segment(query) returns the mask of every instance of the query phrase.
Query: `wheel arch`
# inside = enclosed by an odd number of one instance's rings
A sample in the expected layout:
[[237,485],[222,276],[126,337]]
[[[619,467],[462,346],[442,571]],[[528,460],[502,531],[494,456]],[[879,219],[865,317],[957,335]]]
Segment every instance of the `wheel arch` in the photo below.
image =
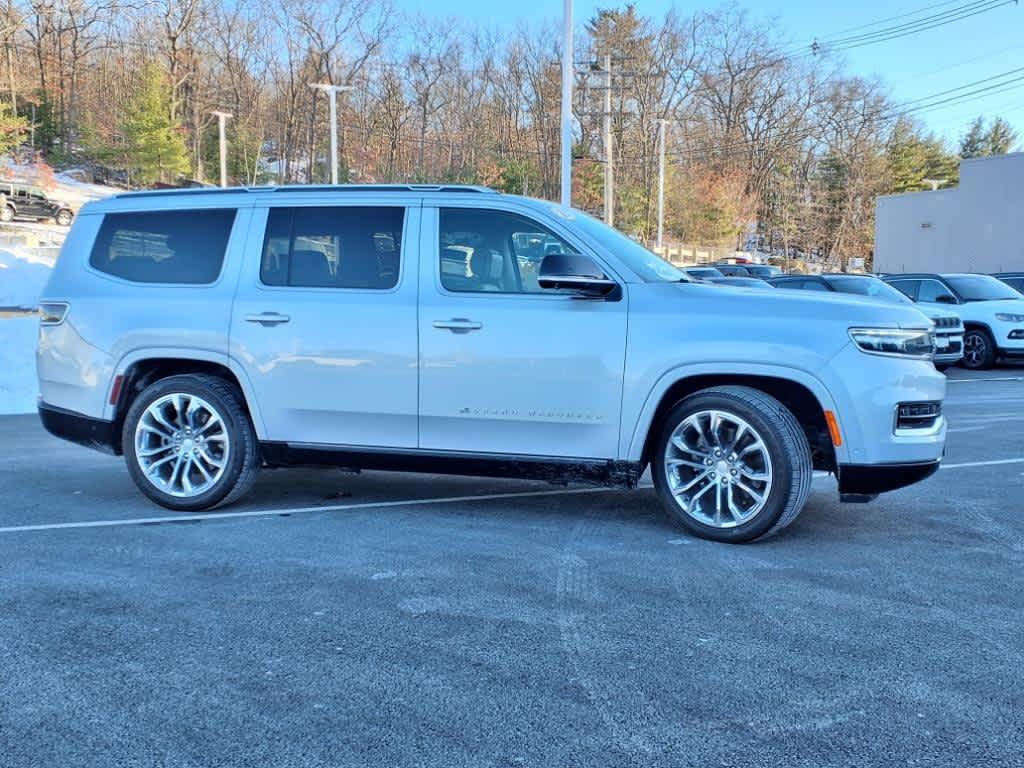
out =
[[163,350],[137,351],[123,357],[116,369],[115,382],[118,375],[121,382],[116,402],[107,404],[109,420],[113,421],[119,431],[125,416],[133,401],[143,389],[159,379],[181,374],[199,373],[217,376],[238,387],[258,437],[263,438],[263,424],[257,403],[243,369],[223,354],[207,353],[196,350]]
[[772,396],[784,404],[793,414],[803,428],[811,449],[815,469],[834,471],[842,456],[837,456],[824,415],[826,410],[836,410],[822,384],[809,376],[787,369],[772,369],[759,371],[713,372],[692,372],[686,375],[666,376],[649,397],[633,435],[628,457],[638,459],[644,465],[649,463],[660,425],[667,412],[683,398],[698,391],[716,386],[733,385],[746,386]]

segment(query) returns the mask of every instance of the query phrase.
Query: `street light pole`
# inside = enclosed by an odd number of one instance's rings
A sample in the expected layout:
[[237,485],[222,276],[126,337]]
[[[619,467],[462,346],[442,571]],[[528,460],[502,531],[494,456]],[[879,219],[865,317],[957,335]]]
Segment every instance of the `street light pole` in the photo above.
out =
[[604,180],[605,184],[604,197],[604,220],[607,225],[614,226],[614,173],[613,169],[614,157],[612,142],[612,128],[611,97],[612,83],[611,60],[610,54],[605,54],[603,63],[606,79],[604,97],[603,131],[605,154]]
[[572,184],[572,110],[574,63],[573,16],[573,0],[564,0],[563,36],[561,74],[561,205],[571,206],[572,202],[571,188]]
[[666,125],[666,120],[661,118],[658,122],[658,186],[657,209],[657,245],[660,250],[663,246],[664,220],[665,165]]
[[338,185],[338,148],[337,137],[338,129],[336,97],[338,93],[353,90],[353,86],[346,86],[318,83],[310,83],[309,86],[315,90],[321,91],[328,95],[329,101],[330,131],[331,177],[331,185]]
[[219,141],[220,181],[220,187],[227,187],[227,154],[226,131],[226,120],[234,115],[230,113],[215,110],[210,113],[214,115],[218,118]]

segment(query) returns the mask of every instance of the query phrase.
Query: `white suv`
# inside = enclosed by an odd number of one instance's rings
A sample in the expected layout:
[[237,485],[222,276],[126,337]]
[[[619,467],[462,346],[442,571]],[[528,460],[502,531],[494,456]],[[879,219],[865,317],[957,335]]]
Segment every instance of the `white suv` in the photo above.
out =
[[630,239],[575,209],[478,188],[393,185],[177,191],[125,194],[86,205],[77,217],[42,301],[38,364],[42,423],[55,435],[124,456],[131,476],[147,497],[174,510],[200,510],[227,503],[248,491],[260,466],[312,465],[569,480],[633,488],[648,465],[663,504],[690,532],[712,539],[740,543],[779,530],[794,519],[807,500],[814,468],[836,473],[842,499],[859,502],[930,476],[943,454],[946,426],[941,410],[946,380],[932,367],[933,333],[916,309],[854,298],[726,288],[699,284]]
[[1024,296],[995,277],[979,274],[894,274],[883,278],[924,308],[952,310],[960,317],[965,328],[963,366],[970,369],[986,369],[1003,359],[1024,359]]

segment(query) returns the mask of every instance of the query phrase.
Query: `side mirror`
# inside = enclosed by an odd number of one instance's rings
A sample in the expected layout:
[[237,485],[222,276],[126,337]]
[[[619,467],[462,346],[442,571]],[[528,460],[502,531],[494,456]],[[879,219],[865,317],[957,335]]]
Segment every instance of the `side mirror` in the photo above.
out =
[[542,289],[555,290],[567,290],[585,298],[601,298],[609,296],[617,287],[617,283],[605,276],[597,265],[585,256],[573,253],[553,253],[545,256],[541,263],[538,278],[538,284]]
[[948,304],[957,304],[956,300],[953,296],[946,294],[943,294],[936,296],[935,303]]

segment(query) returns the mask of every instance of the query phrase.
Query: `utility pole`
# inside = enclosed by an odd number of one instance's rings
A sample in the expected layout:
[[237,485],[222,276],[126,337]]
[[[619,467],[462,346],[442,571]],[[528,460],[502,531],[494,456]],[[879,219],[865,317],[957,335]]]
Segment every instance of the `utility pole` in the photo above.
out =
[[564,0],[563,37],[561,75],[561,204],[568,207],[572,205],[572,108],[574,65],[573,14],[572,0]]
[[317,83],[310,83],[309,86],[315,90],[321,91],[328,95],[329,101],[330,131],[331,177],[331,185],[338,185],[338,152],[337,135],[338,131],[337,118],[337,106],[336,102],[338,93],[353,90],[353,86],[345,86]]
[[603,118],[603,129],[605,156],[604,181],[604,220],[607,225],[614,226],[614,183],[613,162],[611,96],[612,85],[611,54],[605,54],[603,65],[605,76],[604,111]]
[[666,141],[666,119],[659,119],[658,124],[658,186],[657,209],[657,245],[660,250],[663,246],[664,220],[665,165]]
[[220,187],[227,187],[227,152],[226,129],[226,120],[234,116],[230,113],[215,110],[210,113],[218,118],[219,142],[220,178]]

